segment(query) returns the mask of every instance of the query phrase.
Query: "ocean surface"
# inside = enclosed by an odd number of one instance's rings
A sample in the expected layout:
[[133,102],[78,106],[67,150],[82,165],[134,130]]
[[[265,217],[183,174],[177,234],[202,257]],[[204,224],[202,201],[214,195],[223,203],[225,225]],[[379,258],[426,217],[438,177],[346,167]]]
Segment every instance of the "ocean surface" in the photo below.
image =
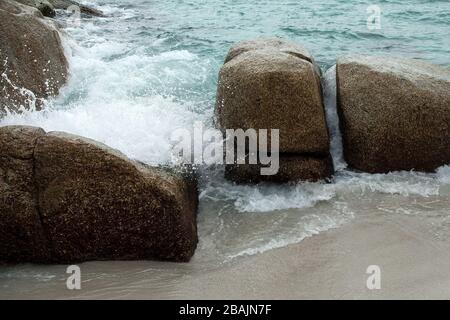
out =
[[[39,126],[47,130],[66,131],[98,140],[121,151],[131,158],[154,165],[171,163],[171,133],[180,128],[192,129],[195,122],[201,121],[205,128],[212,127],[212,121],[218,72],[229,47],[239,40],[278,36],[303,45],[311,51],[323,72],[328,123],[332,137],[332,153],[337,172],[330,184],[325,182],[276,185],[238,186],[224,180],[221,168],[203,166],[200,170],[199,246],[193,260],[188,265],[156,262],[88,262],[81,265],[84,290],[70,294],[81,298],[126,297],[137,291],[148,292],[149,297],[177,295],[172,286],[180,279],[197,275],[269,250],[300,242],[304,238],[346,224],[363,211],[381,215],[402,215],[418,217],[425,220],[435,238],[445,240],[450,237],[450,166],[442,166],[436,173],[398,172],[374,175],[350,172],[342,158],[342,150],[334,102],[335,88],[333,67],[336,57],[357,53],[380,55],[387,54],[420,59],[450,67],[450,1],[424,0],[398,1],[380,0],[375,3],[381,8],[380,29],[371,30],[367,28],[368,8],[373,1],[327,0],[323,1],[283,0],[276,1],[236,0],[167,0],[163,1],[141,0],[95,0],[81,2],[105,11],[107,18],[83,18],[79,22],[63,12],[57,12],[70,65],[70,80],[59,97],[47,102],[46,110],[12,114],[0,120],[0,125],[23,124]],[[65,287],[65,266],[26,265],[0,267],[0,297],[58,297],[70,295]]]

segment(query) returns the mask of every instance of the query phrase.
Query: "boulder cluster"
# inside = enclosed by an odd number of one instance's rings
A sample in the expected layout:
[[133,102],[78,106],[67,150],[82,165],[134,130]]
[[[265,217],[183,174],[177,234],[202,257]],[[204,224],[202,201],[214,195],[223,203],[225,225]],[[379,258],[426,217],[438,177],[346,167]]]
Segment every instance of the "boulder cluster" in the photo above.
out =
[[[401,170],[433,171],[440,166],[450,163],[450,69],[417,60],[389,57],[351,56],[338,59],[336,65],[337,108],[343,140],[344,157],[350,168],[371,173],[382,173]],[[280,135],[279,157],[280,168],[277,174],[272,176],[260,176],[260,164],[227,164],[226,178],[239,182],[316,180],[330,178],[333,173],[329,144],[329,135],[325,116],[321,83],[321,73],[312,56],[306,49],[281,39],[259,39],[237,43],[231,48],[220,71],[215,111],[217,125],[224,133],[228,129],[279,129]]]
[[[196,219],[198,200],[196,180],[193,174],[165,168],[147,166],[129,159],[119,152],[95,141],[61,132],[45,132],[42,128],[22,126],[0,126],[0,262],[19,262],[66,263],[90,260],[123,259],[152,259],[176,261],[190,261],[198,242]],[[442,165],[450,163],[450,69],[415,60],[386,57],[353,56],[338,59],[336,65],[337,104],[345,158],[350,168],[373,173],[400,170],[432,171]],[[215,110],[217,126],[225,133],[227,129],[279,129],[279,171],[274,175],[260,175],[261,164],[227,164],[225,172],[227,178],[239,183],[256,182],[317,181],[331,178],[334,170],[330,152],[330,139],[321,84],[322,75],[310,52],[303,47],[275,38],[240,42],[231,48],[220,71]],[[57,28],[50,18],[59,10],[68,10],[76,2],[65,0],[0,0],[0,117],[8,111],[19,112],[24,109],[39,109],[44,99],[58,94],[68,77],[68,66]],[[103,16],[98,10],[79,5],[81,14]]]
[[279,39],[263,39],[240,42],[231,48],[220,71],[216,104],[216,114],[218,127],[223,130],[230,129],[279,129],[279,157],[280,167],[277,175],[260,175],[259,165],[241,164],[227,164],[226,171],[227,178],[239,182],[248,182],[271,181],[282,182],[292,180],[316,180],[328,178],[334,172],[329,150],[329,136],[325,116],[320,79],[320,70],[307,50],[301,47]]

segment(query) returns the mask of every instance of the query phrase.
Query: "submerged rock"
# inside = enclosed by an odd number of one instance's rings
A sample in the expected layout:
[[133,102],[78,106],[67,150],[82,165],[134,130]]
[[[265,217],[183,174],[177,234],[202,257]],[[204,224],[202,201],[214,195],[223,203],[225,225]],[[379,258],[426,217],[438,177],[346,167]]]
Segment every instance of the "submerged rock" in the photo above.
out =
[[80,13],[90,16],[105,17],[105,15],[101,11],[79,3],[75,1],[67,0],[13,0],[22,4],[33,7],[39,10],[44,16],[51,17],[55,17],[56,13],[55,9],[66,10],[70,10],[73,12],[78,9]]
[[[174,171],[142,165],[130,160],[119,152],[92,140],[60,132],[44,133],[40,128],[16,127],[1,127],[0,134],[0,144],[11,151],[0,158],[0,169],[4,176],[0,182],[0,190],[17,190],[0,193],[0,233],[3,237],[0,246],[0,260],[5,261],[66,263],[90,260],[117,260],[152,259],[176,261],[188,261],[194,253],[197,242],[196,213],[198,201],[196,181]],[[5,180],[9,175],[17,178]],[[28,237],[21,236],[29,230]]]
[[[273,180],[315,180],[329,177],[332,171],[332,163],[329,156],[329,137],[325,117],[320,80],[320,75],[311,55],[306,49],[280,39],[260,39],[260,40],[240,42],[231,48],[220,71],[215,111],[219,128],[223,130],[230,129],[279,129],[280,139],[280,162],[291,163],[296,159],[301,162],[308,158],[316,158],[315,162],[322,161],[324,165],[318,166],[325,169],[320,172],[311,168],[317,174],[311,175],[294,174],[294,170],[288,170],[293,175],[281,174]],[[233,173],[233,180],[242,181],[244,177],[248,177],[249,167],[258,167],[254,165],[242,166],[227,170]],[[313,163],[309,161],[295,166],[305,168],[296,173],[308,171],[308,163]],[[241,178],[239,167],[243,170]],[[262,181],[269,177],[261,177]],[[258,177],[252,177],[256,182]]]
[[51,22],[44,20],[41,13],[36,9],[7,0],[1,0],[0,5],[0,76],[0,116],[7,109],[14,111],[24,108],[40,108],[43,99],[53,96],[58,94],[61,87],[65,84],[67,76],[67,63],[58,32]]
[[39,10],[42,14],[43,15],[47,17],[54,17],[57,15],[53,6],[49,1],[45,0],[14,0],[22,4],[34,7]]
[[105,17],[105,15],[99,10],[81,4],[75,1],[69,0],[48,0],[53,6],[56,9],[69,10],[67,9],[78,7],[81,13],[92,16],[101,17]]
[[386,57],[355,56],[337,59],[337,103],[343,137],[345,159],[352,168],[372,173],[405,170],[433,171],[439,166],[450,163],[450,73],[449,69],[416,60]]

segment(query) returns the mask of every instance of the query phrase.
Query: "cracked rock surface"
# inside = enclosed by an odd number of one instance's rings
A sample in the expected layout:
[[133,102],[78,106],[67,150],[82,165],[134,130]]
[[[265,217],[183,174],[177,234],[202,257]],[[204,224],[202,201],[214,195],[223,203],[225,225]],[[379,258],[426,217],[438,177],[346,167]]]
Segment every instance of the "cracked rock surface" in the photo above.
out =
[[383,173],[402,170],[433,171],[437,168],[450,162],[450,72],[448,68],[413,59],[355,55],[337,59],[336,75],[337,79],[337,105],[342,133],[345,159],[352,168],[371,173]]
[[230,48],[219,74],[215,111],[217,126],[224,132],[228,129],[256,129],[279,129],[279,147],[280,169],[276,175],[260,175],[260,165],[227,165],[226,178],[241,183],[263,181],[280,182],[306,180],[313,181],[329,178],[333,172],[333,166],[330,155],[329,135],[325,115],[320,78],[321,73],[312,56],[305,48],[279,38],[269,38],[239,42]]
[[93,140],[61,132],[46,133],[41,128],[22,126],[0,127],[0,261],[13,262],[23,262],[66,263],[90,260],[120,260],[151,259],[177,261],[188,261],[194,253],[197,243],[196,215],[198,199],[195,179],[174,171],[142,165],[129,159],[119,152]]

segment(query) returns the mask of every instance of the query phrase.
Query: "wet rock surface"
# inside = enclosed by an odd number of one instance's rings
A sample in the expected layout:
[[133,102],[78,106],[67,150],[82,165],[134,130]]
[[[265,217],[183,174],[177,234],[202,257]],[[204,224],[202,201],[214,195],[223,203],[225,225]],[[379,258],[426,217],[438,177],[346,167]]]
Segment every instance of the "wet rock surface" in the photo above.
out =
[[0,261],[15,262],[42,262],[65,263],[90,260],[121,260],[150,259],[177,261],[188,261],[194,253],[197,242],[196,214],[198,199],[195,179],[171,170],[146,166],[130,160],[119,152],[95,141],[61,132],[46,133],[41,129],[32,127],[10,126],[0,128],[0,146],[12,151],[2,153],[0,160],[0,170],[3,174],[0,183],[0,189],[5,190],[0,195],[0,227],[3,240],[0,245]]
[[343,137],[344,153],[346,161],[352,168],[373,173],[403,170],[433,171],[440,166],[450,163],[450,70],[446,68],[416,60],[387,57],[354,56],[337,59],[337,104]]

